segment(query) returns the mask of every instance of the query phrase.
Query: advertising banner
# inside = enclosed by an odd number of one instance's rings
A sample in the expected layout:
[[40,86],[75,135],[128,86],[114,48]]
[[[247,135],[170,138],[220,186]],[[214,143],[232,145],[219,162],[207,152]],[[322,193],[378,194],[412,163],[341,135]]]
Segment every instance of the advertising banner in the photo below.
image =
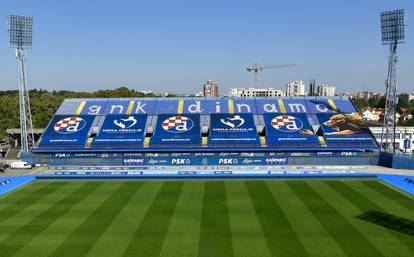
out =
[[352,144],[366,144],[375,145],[375,142],[369,130],[360,114],[357,111],[352,113],[321,114],[317,114],[317,117],[324,133],[324,138],[327,143],[332,142],[340,142]]
[[210,119],[210,129],[209,144],[255,144],[259,143],[259,139],[253,118],[253,115],[249,114],[211,114]]
[[140,158],[123,158],[123,165],[134,166],[148,165],[149,166],[168,166],[172,165],[176,166],[199,165],[216,165],[220,166],[243,165],[288,165],[288,157],[242,157],[238,155],[225,157],[216,155],[212,156],[204,157],[199,157],[191,155],[192,156],[170,157],[159,157],[159,156]]
[[84,115],[80,116],[56,115],[52,120],[48,127],[43,134],[39,146],[79,146],[85,144],[88,136],[88,132],[90,128],[95,117],[93,116],[88,116]]
[[147,115],[107,115],[98,134],[94,139],[92,145],[121,145],[142,144],[144,137],[144,133],[145,127],[147,120]]
[[266,138],[268,144],[276,143],[281,144],[298,143],[302,144],[317,143],[318,141],[317,137],[314,132],[309,122],[306,114],[289,113],[285,114],[264,114],[265,124],[267,133]]
[[160,114],[158,117],[157,123],[154,135],[151,138],[150,144],[174,145],[178,144],[180,145],[187,144],[192,145],[201,144],[200,119],[200,115],[196,114],[187,114],[183,115],[179,114],[174,115],[166,114]]

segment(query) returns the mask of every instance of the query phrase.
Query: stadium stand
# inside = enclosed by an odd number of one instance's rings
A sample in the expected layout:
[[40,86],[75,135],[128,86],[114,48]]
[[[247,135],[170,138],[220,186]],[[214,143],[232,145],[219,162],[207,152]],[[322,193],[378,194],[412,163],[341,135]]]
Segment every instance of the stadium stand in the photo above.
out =
[[33,150],[33,154],[52,153],[62,154],[69,153],[102,153],[110,155],[114,153],[149,152],[198,152],[202,153],[227,151],[232,152],[244,152],[248,151],[272,153],[277,152],[293,153],[306,151],[311,152],[344,151],[362,152],[377,151],[378,147],[373,136],[350,99],[343,97],[326,98],[316,97],[308,98],[306,97],[280,98],[154,98],[108,99],[66,99],[55,114],[37,145]]
[[377,146],[374,139],[361,116],[348,98],[255,98],[251,99],[213,98],[193,98],[187,99],[167,98],[145,98],[141,99],[66,99],[50,123],[34,152],[53,151],[59,149],[67,151],[109,151],[114,150],[139,151],[148,148],[166,148],[171,150],[185,148],[222,149],[265,148],[279,151],[290,150],[336,150],[376,150]]

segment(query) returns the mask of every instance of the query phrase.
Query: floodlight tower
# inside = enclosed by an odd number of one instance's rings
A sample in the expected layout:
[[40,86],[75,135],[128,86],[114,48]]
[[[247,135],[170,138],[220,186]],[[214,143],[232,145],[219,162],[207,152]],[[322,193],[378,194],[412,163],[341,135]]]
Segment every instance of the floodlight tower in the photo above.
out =
[[28,16],[10,15],[9,18],[9,34],[10,46],[16,49],[16,59],[18,60],[19,86],[19,99],[20,121],[21,145],[21,154],[29,152],[34,144],[34,138],[33,131],[31,110],[30,106],[29,93],[26,86],[25,66],[24,66],[26,58],[26,53],[25,49],[32,47],[33,18]]
[[389,45],[388,72],[386,82],[386,91],[385,96],[386,100],[383,121],[381,139],[381,149],[387,152],[395,153],[395,147],[396,125],[397,121],[396,116],[397,99],[396,68],[397,61],[398,61],[396,53],[398,44],[403,43],[405,36],[404,11],[403,9],[381,12],[381,23],[382,45]]

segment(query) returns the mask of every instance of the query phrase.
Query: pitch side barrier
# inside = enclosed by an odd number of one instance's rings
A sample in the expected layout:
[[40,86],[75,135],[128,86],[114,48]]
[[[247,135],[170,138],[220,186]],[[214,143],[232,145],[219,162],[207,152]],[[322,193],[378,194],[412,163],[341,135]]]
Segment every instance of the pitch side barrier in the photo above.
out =
[[94,166],[145,166],[149,167],[182,165],[185,166],[214,166],[221,165],[228,166],[235,165],[239,166],[254,165],[259,166],[274,165],[274,166],[287,165],[377,165],[379,157],[377,153],[371,152],[362,152],[343,151],[339,152],[287,152],[283,153],[277,152],[172,152],[149,152],[145,153],[133,152],[128,153],[124,152],[108,153],[72,153],[68,152],[56,153],[29,154],[23,158],[31,163],[61,166],[69,165]]
[[403,169],[414,170],[414,155],[411,153],[394,153],[396,154],[391,153],[381,152],[380,155],[379,162],[381,166],[398,169]]
[[80,152],[91,153],[171,151],[213,152],[219,151],[378,151],[378,146],[373,136],[353,104],[348,98],[311,98],[301,97],[297,98],[145,98],[119,99],[69,99],[65,100],[47,127],[38,144],[33,150],[34,153],[76,153]]

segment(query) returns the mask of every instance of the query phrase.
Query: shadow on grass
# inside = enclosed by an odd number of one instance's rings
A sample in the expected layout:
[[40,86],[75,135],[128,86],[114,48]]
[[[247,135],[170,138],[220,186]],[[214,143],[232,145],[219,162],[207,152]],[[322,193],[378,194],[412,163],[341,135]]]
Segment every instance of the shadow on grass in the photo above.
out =
[[378,211],[371,210],[355,217],[359,219],[390,229],[406,234],[413,236],[414,236],[414,221],[396,216]]

